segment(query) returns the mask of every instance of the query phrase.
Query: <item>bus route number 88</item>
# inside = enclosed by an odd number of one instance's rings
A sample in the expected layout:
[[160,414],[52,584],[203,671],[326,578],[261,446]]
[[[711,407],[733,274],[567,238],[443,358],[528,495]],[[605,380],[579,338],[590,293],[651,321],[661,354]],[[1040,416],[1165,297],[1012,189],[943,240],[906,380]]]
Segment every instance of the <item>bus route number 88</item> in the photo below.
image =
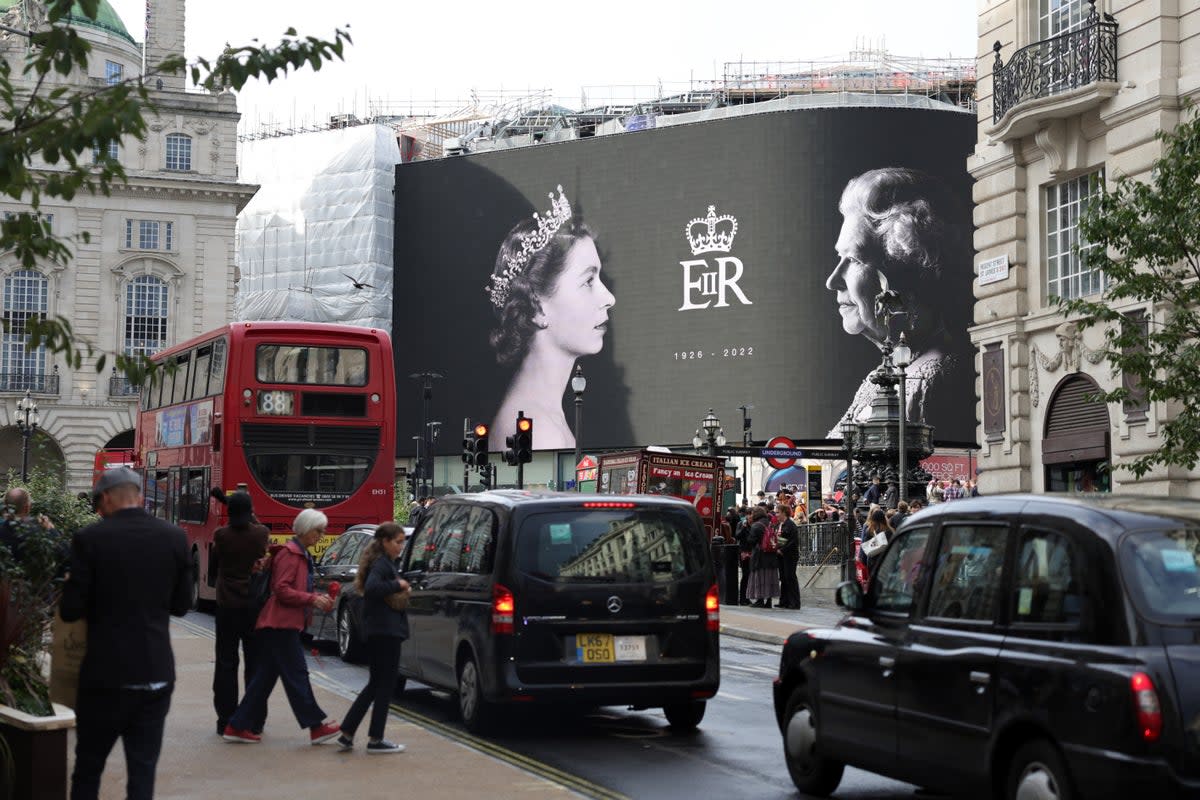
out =
[[293,415],[294,395],[290,392],[275,390],[259,392],[258,397],[257,410],[259,414],[268,415]]

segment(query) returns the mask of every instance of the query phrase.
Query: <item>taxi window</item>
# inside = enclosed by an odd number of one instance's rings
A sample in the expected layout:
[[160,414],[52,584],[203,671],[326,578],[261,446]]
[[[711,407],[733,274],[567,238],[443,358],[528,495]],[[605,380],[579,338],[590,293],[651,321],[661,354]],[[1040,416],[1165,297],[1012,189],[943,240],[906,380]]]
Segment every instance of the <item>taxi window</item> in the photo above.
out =
[[1135,532],[1128,535],[1121,542],[1121,568],[1136,604],[1148,616],[1166,621],[1195,624],[1200,618],[1200,527],[1182,527],[1172,530]]
[[1003,575],[1003,569],[1008,531],[1007,527],[963,525],[944,525],[931,587],[927,617],[993,622],[997,606],[996,602]]
[[931,530],[926,527],[907,531],[897,536],[885,553],[872,581],[871,590],[874,596],[872,606],[873,610],[906,614],[910,612],[920,588],[926,546]]
[[1060,533],[1044,531],[1026,531],[1021,536],[1015,564],[1015,577],[1010,612],[1012,621],[1017,624],[1077,625],[1080,621],[1083,586],[1080,576],[1081,556],[1076,545],[1070,538]]

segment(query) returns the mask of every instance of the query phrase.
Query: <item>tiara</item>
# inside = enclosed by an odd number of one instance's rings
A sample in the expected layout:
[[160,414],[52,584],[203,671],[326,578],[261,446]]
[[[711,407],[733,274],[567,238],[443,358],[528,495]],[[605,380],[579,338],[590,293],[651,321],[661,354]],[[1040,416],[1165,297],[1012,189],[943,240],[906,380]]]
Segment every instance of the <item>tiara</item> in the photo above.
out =
[[551,193],[547,194],[551,201],[551,206],[544,217],[534,211],[533,218],[537,222],[536,230],[519,237],[520,249],[513,255],[503,256],[504,268],[499,274],[493,274],[486,290],[494,307],[502,308],[507,298],[511,281],[523,272],[532,257],[542,249],[553,237],[565,222],[571,219],[572,211],[569,201],[563,193],[562,185],[557,185],[558,199]]

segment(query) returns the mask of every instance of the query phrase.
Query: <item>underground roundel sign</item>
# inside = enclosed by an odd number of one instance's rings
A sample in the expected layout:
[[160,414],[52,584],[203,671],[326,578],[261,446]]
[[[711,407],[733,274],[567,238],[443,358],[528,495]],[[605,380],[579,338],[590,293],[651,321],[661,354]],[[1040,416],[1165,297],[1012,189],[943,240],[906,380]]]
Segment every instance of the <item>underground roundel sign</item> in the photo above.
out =
[[[768,441],[765,449],[784,448],[790,449],[795,448],[794,442],[787,437],[781,436],[776,436]],[[764,457],[769,465],[777,469],[785,469],[794,465],[796,458]]]

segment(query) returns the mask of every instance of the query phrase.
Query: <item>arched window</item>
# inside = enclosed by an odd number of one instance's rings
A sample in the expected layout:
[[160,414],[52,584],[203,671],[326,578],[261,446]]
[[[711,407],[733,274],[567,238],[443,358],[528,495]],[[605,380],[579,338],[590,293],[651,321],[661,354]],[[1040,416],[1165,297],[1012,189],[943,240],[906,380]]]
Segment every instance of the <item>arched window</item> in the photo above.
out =
[[3,312],[5,325],[0,353],[0,387],[8,391],[45,391],[46,351],[44,345],[32,350],[27,348],[29,323],[33,320],[45,320],[48,308],[48,279],[40,273],[32,270],[17,270],[4,278],[3,297]]
[[173,133],[166,136],[166,151],[165,168],[169,170],[186,171],[191,170],[192,148],[192,138],[185,134]]
[[124,352],[128,355],[150,355],[164,348],[167,342],[168,304],[168,286],[163,280],[151,275],[139,275],[128,282],[126,289]]

